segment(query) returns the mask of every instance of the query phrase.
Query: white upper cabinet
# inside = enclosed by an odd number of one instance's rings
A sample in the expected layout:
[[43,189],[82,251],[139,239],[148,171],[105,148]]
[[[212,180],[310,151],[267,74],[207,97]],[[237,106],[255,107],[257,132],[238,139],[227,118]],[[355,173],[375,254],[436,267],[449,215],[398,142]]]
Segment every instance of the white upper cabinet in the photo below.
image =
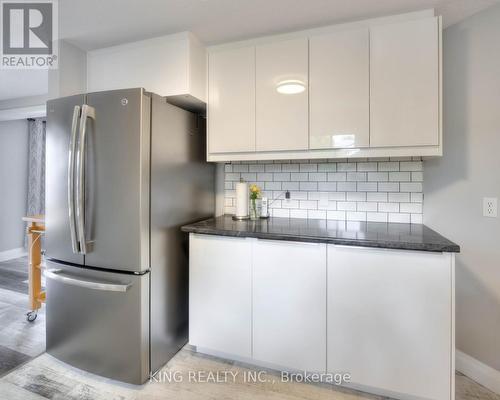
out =
[[259,45],[256,46],[256,151],[308,150],[308,38],[295,39]]
[[209,49],[209,137],[208,160],[220,162],[246,160],[263,160],[368,157],[442,156],[441,115],[442,111],[441,18],[435,17],[433,11],[427,10],[410,14],[311,30],[215,47]]
[[370,30],[370,78],[371,86],[370,109],[370,147],[411,146],[437,146],[439,142],[440,81],[439,76],[439,18],[433,17],[384,25],[373,26]]
[[365,28],[334,32],[310,37],[310,101],[309,105],[310,121],[310,149],[364,147],[369,146],[369,32],[367,26]]
[[208,79],[209,83],[208,96],[208,153],[243,152],[255,152],[255,46],[248,46],[211,52],[209,56]]

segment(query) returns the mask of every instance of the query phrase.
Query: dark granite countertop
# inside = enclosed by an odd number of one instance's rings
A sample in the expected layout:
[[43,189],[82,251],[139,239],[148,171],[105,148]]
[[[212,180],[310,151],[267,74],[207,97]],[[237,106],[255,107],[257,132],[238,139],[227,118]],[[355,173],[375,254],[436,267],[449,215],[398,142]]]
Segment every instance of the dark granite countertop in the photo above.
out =
[[190,224],[182,227],[182,231],[193,233],[237,237],[249,237],[265,239],[328,243],[342,245],[410,250],[437,252],[460,252],[460,247],[426,226],[418,224],[338,221],[284,218],[271,218],[267,220],[249,221],[233,221],[230,215],[227,215]]

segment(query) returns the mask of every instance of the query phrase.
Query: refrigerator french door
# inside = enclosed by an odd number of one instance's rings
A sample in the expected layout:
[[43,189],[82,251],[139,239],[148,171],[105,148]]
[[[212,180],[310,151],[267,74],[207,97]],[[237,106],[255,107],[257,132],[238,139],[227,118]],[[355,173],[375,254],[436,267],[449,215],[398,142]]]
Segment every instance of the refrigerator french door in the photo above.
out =
[[145,95],[143,89],[128,89],[68,97],[48,102],[47,135],[46,255],[47,259],[47,352],[59,359],[77,367],[112,378],[133,383],[142,383],[150,372],[149,331],[150,290],[149,225],[150,165],[150,97]]
[[164,365],[188,341],[188,237],[180,231],[181,226],[213,215],[215,198],[214,189],[215,167],[206,162],[205,126],[195,115],[170,104],[163,98],[138,88],[86,94],[53,100],[47,103],[46,256],[47,260],[46,339],[48,353],[76,367],[104,376],[126,382],[139,384]]

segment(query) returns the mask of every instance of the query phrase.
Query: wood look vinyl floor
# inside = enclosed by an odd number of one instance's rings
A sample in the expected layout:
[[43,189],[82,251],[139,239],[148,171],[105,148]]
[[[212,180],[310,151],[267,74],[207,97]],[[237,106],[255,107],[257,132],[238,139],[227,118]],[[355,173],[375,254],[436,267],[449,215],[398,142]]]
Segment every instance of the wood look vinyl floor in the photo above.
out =
[[[45,353],[45,320],[43,310],[33,325],[25,321],[27,295],[16,291],[11,291],[0,288],[0,399],[13,400],[41,400],[45,399],[90,400],[230,400],[234,399],[243,400],[265,399],[276,400],[386,400],[381,397],[328,385],[280,382],[278,373],[271,371],[265,371],[266,383],[253,383],[244,379],[253,367],[200,354],[184,347],[160,372],[160,377],[170,374],[183,377],[180,382],[150,382],[141,386],[128,385],[97,376],[74,368],[57,360]],[[500,396],[479,385],[464,375],[456,374],[456,400],[500,400]],[[188,375],[194,371],[195,377],[199,371],[205,376],[209,373],[230,374],[236,378],[230,379],[225,383],[193,381]],[[0,267],[0,282],[2,272]]]

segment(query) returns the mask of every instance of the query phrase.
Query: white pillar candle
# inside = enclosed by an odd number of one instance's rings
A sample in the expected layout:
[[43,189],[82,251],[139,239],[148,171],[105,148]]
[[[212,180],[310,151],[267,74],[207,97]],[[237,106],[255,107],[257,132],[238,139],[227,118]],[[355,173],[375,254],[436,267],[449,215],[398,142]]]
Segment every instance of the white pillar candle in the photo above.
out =
[[237,182],[236,185],[236,203],[235,207],[236,211],[235,216],[239,218],[243,218],[248,216],[249,191],[248,183],[244,182]]

